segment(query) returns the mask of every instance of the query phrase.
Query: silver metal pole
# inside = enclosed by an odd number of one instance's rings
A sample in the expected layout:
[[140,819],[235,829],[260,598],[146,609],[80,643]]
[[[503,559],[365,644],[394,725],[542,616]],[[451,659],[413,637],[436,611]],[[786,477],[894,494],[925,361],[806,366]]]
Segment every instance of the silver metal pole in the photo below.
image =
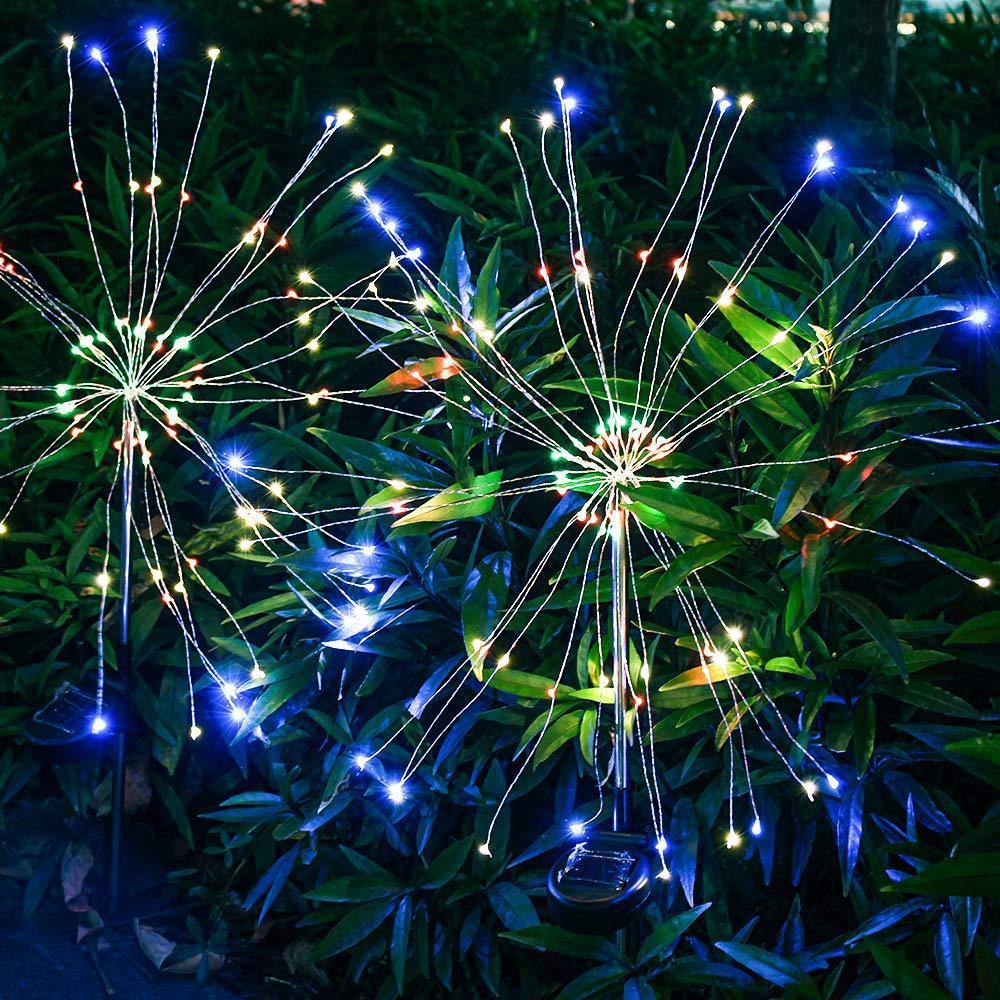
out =
[[120,904],[122,855],[122,828],[124,813],[126,735],[125,731],[131,682],[131,648],[129,638],[129,629],[131,597],[131,567],[133,468],[133,423],[128,420],[122,442],[122,522],[120,556],[121,598],[119,609],[119,641],[117,651],[117,700],[114,713],[115,731],[114,735],[109,875],[109,909],[112,914],[116,913]]
[[613,513],[611,524],[612,634],[614,708],[614,794],[612,827],[615,832],[627,832],[631,824],[631,792],[628,761],[628,746],[626,732],[626,713],[629,687],[628,672],[627,601],[627,564],[625,532],[627,511],[619,509]]

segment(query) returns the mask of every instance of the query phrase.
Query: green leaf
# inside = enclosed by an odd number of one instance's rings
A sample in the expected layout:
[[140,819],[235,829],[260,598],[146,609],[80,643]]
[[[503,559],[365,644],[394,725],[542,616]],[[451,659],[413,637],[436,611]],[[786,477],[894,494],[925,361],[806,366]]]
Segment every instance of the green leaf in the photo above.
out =
[[445,293],[441,296],[450,309],[456,309],[464,319],[469,319],[471,312],[472,289],[471,284],[471,273],[468,263],[461,231],[461,219],[456,219],[448,238],[439,275],[449,294]]
[[473,308],[473,318],[483,322],[487,330],[495,330],[500,304],[500,293],[498,285],[498,277],[500,261],[501,242],[498,238],[489,254],[477,280]]
[[566,743],[576,738],[579,734],[584,714],[582,710],[564,715],[557,719],[548,727],[535,752],[534,759],[536,765],[541,764]]
[[914,396],[901,400],[887,400],[878,402],[864,408],[854,415],[844,425],[843,432],[848,433],[860,430],[874,423],[892,419],[944,409],[957,409],[957,405],[928,397]]
[[453,485],[436,494],[408,513],[393,522],[393,528],[422,523],[437,523],[481,516],[492,509],[502,478],[502,471],[498,470],[476,477],[470,486]]
[[773,984],[818,1000],[820,995],[816,987],[797,965],[790,960],[761,948],[735,941],[717,942],[715,946],[739,963]]
[[970,704],[951,692],[925,681],[919,680],[910,680],[906,685],[898,685],[893,694],[899,699],[910,704],[957,717],[971,719],[980,719],[980,713]]
[[908,676],[903,651],[891,623],[881,610],[870,601],[856,594],[843,591],[834,591],[829,594],[830,598],[843,608],[882,648],[893,661],[902,677]]
[[443,486],[445,481],[442,473],[433,466],[403,453],[369,441],[350,437],[324,428],[312,427],[308,431],[317,436],[342,459],[363,474],[384,479],[400,479],[412,486]]
[[150,775],[153,785],[170,817],[177,827],[191,850],[195,850],[193,834],[189,819],[183,803],[168,779],[155,769],[150,769]]
[[[552,680],[540,675],[508,668],[492,672],[489,681],[490,686],[517,696],[526,698],[541,699],[550,697],[548,693],[554,685]],[[565,685],[559,685],[557,689],[557,696],[569,695],[573,693],[572,689]]]
[[314,948],[310,956],[313,963],[327,959],[355,946],[379,927],[395,910],[398,904],[395,900],[377,900],[355,909],[341,920]]
[[[589,970],[570,982],[558,995],[556,1000],[586,1000],[591,997],[608,996],[608,989],[614,986],[615,990],[625,977],[627,973],[625,969],[617,965],[611,966],[604,965]],[[633,997],[625,997],[623,989],[623,1000],[633,1000]]]
[[665,486],[645,486],[629,490],[629,496],[622,501],[622,506],[629,508],[645,526],[665,534],[684,545],[697,545],[718,539],[722,535],[733,535],[736,531],[736,525],[732,519],[722,508],[700,496],[687,492],[681,487],[676,489]]
[[983,736],[979,736],[946,744],[945,749],[950,752],[963,754],[970,756],[979,757],[1000,767],[1000,734],[991,733]]
[[903,1000],[950,1000],[949,994],[940,988],[915,965],[903,957],[899,949],[891,949],[871,940],[867,947],[884,975],[896,988]]
[[322,902],[343,903],[364,902],[379,898],[397,894],[403,890],[405,884],[393,876],[375,874],[371,875],[353,875],[340,877],[326,882],[304,894],[306,898]]
[[805,465],[795,466],[790,470],[779,490],[771,520],[771,524],[776,528],[780,528],[799,514],[825,482],[828,476],[828,469],[825,464],[811,463]]
[[966,621],[956,628],[944,641],[944,645],[969,644],[990,644],[1000,642],[1000,611],[991,611],[977,616]]
[[579,934],[555,926],[540,925],[501,933],[501,937],[540,951],[551,952],[569,957],[603,961],[625,963],[625,956],[606,938],[600,936]]
[[470,176],[436,162],[414,158],[412,162],[426,170],[442,178],[452,185],[477,196],[494,206],[505,206],[505,201],[492,188]]
[[650,608],[654,607],[664,598],[670,594],[690,575],[698,570],[714,563],[743,547],[739,540],[721,540],[698,545],[683,552],[671,561],[666,570],[660,575],[649,601]]
[[790,674],[807,677],[811,679],[815,679],[815,673],[807,667],[801,664],[792,657],[786,656],[770,658],[764,665],[764,669],[768,671]]
[[[735,302],[720,311],[736,332],[744,339],[754,352],[760,354],[787,372],[797,370],[802,358],[802,354],[791,337],[787,337],[774,344],[774,336],[787,330],[788,326],[776,326],[740,306]],[[742,298],[743,289],[742,284],[740,290]]]
[[506,928],[510,930],[519,930],[538,925],[538,916],[530,899],[524,891],[512,883],[500,882],[491,885],[487,891],[489,903]]
[[644,941],[636,957],[636,964],[641,965],[654,960],[661,960],[671,954],[680,938],[690,927],[712,904],[707,902],[686,912],[672,916],[657,926],[651,934]]
[[[774,390],[770,385],[771,379],[760,367],[750,362],[741,354],[710,335],[705,330],[696,335],[691,345],[697,360],[724,383],[719,390],[727,396],[734,392],[751,393],[754,397],[743,405],[759,410],[780,423],[802,429],[811,425],[810,419],[789,390],[783,389]],[[770,387],[766,393],[760,391],[766,386]]]
[[456,876],[464,864],[470,849],[472,841],[472,837],[467,837],[448,846],[437,856],[417,878],[417,886],[426,889],[436,889],[440,888]]
[[390,956],[393,973],[400,996],[404,994],[405,976],[405,967],[411,927],[413,902],[411,896],[405,896],[400,902],[393,925],[390,948]]
[[473,657],[475,653],[474,642],[485,640],[491,633],[507,600],[511,573],[512,557],[509,552],[499,552],[491,555],[479,562],[467,577],[463,585],[461,618],[464,639],[468,656]]
[[959,896],[1000,898],[1000,852],[978,852],[947,859],[931,866],[906,879],[883,888],[883,892],[900,892],[934,896]]
[[889,327],[903,324],[935,313],[944,311],[961,312],[965,308],[960,302],[944,297],[927,295],[925,296],[904,298],[893,303],[884,303],[874,306],[854,317],[845,331],[845,335],[864,327],[864,336],[869,337],[873,333]]

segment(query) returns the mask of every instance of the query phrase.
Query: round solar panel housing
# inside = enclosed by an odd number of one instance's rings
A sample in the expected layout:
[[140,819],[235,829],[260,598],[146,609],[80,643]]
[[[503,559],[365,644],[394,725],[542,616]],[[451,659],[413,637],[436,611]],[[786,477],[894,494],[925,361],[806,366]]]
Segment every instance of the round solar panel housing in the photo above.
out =
[[652,868],[643,837],[631,834],[602,832],[589,835],[562,852],[550,870],[547,883],[550,914],[556,924],[577,932],[606,932],[624,928],[648,900],[652,887]]

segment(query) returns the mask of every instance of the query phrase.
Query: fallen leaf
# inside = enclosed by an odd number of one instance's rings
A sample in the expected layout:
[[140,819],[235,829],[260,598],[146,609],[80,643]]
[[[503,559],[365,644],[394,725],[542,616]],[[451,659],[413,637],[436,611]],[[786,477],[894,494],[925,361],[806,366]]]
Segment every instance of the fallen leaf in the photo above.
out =
[[146,955],[159,971],[162,967],[165,961],[176,948],[176,943],[169,940],[149,926],[142,925],[136,920],[133,925],[141,948]]
[[94,866],[94,855],[86,845],[71,843],[67,845],[62,861],[61,879],[64,901],[69,909],[75,912],[87,912],[92,908],[87,900],[84,883],[87,876]]

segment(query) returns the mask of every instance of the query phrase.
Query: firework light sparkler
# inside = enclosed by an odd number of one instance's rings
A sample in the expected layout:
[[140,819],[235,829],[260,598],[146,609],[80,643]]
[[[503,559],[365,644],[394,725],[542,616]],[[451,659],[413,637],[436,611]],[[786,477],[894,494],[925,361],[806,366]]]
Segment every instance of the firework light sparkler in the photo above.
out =
[[[488,633],[473,639],[469,653],[419,705],[427,712],[401,769],[378,761],[418,719],[411,715],[381,745],[358,750],[358,768],[384,777],[388,799],[400,806],[412,792],[417,771],[491,687],[505,691],[518,646],[549,604],[571,612],[565,653],[556,657],[555,676],[544,681],[548,707],[524,735],[513,770],[478,848],[490,858],[495,825],[567,703],[597,703],[593,761],[598,803],[594,815],[567,819],[567,834],[579,840],[605,811],[604,785],[613,780],[613,827],[628,830],[629,742],[640,766],[661,878],[670,878],[660,770],[654,751],[655,707],[676,686],[707,686],[720,720],[716,743],[728,754],[726,848],[765,832],[747,750],[752,738],[763,741],[807,799],[836,793],[841,783],[823,748],[795,730],[774,697],[766,673],[796,666],[762,663],[750,635],[753,627],[726,614],[702,578],[702,570],[742,546],[728,512],[698,495],[699,486],[729,491],[737,504],[754,499],[771,508],[777,529],[795,517],[825,536],[889,538],[983,589],[993,584],[920,542],[853,522],[849,499],[836,511],[813,510],[807,500],[791,509],[772,483],[773,475],[853,476],[868,460],[881,461],[895,446],[884,439],[849,450],[824,447],[801,433],[798,405],[788,388],[816,387],[838,357],[860,358],[895,341],[983,322],[984,311],[939,298],[932,314],[900,312],[900,305],[956,259],[951,249],[927,258],[921,246],[929,226],[901,197],[892,199],[874,232],[822,286],[781,319],[752,274],[802,195],[836,167],[832,142],[817,142],[800,182],[735,266],[715,266],[724,282],[700,319],[685,319],[678,307],[713,193],[752,100],[714,89],[689,165],[660,226],[644,248],[612,309],[602,295],[602,264],[591,261],[571,122],[578,103],[556,79],[557,110],[540,115],[535,175],[509,118],[499,125],[513,152],[541,286],[527,301],[528,310],[547,313],[582,406],[564,406],[553,393],[504,349],[510,332],[488,321],[477,307],[415,253],[376,195],[359,186],[353,191],[396,248],[412,301],[408,311],[384,301],[385,311],[418,342],[441,351],[439,358],[399,368],[396,391],[431,393],[435,400],[481,419],[485,429],[551,456],[553,471],[492,484],[497,497],[548,491],[579,502]],[[697,467],[685,450],[753,401],[796,438],[776,458]],[[687,674],[655,683],[649,592],[638,567],[665,572],[681,613],[697,663]],[[573,689],[565,679],[586,606],[603,603],[610,613],[595,615],[599,676],[594,688]],[[562,246],[553,247],[552,228],[536,206],[538,182],[546,180],[562,210]],[[694,215],[681,248],[664,246],[683,195],[693,198]],[[712,323],[725,319],[744,332],[750,351],[738,352],[713,337]],[[887,302],[867,307],[913,259],[921,261],[917,277]],[[843,289],[852,299],[827,330],[813,324],[820,308]],[[603,705],[613,709],[608,767],[597,759]],[[445,389],[425,379],[426,365],[456,365],[457,383]],[[682,366],[695,361],[710,377],[700,390],[683,377]],[[568,606],[552,599],[566,579],[578,580],[576,596]],[[714,540],[700,528],[714,518],[723,524],[725,540]],[[892,249],[888,265],[868,270],[884,244]],[[413,522],[415,514],[394,508],[397,527]],[[965,430],[997,424],[980,419]]]
[[[79,46],[73,35],[62,36],[68,94],[67,125],[72,188],[103,300],[93,315],[75,306],[73,293],[60,298],[37,276],[38,264],[10,244],[0,248],[0,282],[61,336],[70,353],[67,380],[54,385],[19,384],[0,387],[15,415],[0,417],[0,435],[39,429],[42,443],[30,459],[2,472],[0,480],[13,485],[0,509],[0,532],[16,543],[16,515],[47,467],[72,454],[78,439],[95,441],[96,455],[114,438],[103,510],[103,557],[92,581],[98,596],[96,705],[88,725],[95,736],[116,730],[105,701],[106,623],[110,595],[120,593],[121,641],[118,669],[127,674],[131,565],[135,557],[176,624],[183,646],[190,705],[189,738],[201,737],[192,667],[200,665],[215,685],[231,719],[243,728],[251,716],[244,692],[265,683],[265,671],[236,614],[226,604],[217,578],[183,547],[164,484],[163,469],[172,449],[176,460],[190,459],[223,486],[246,533],[238,547],[242,554],[258,548],[271,557],[298,546],[286,525],[299,522],[312,531],[316,523],[291,502],[274,470],[254,465],[250,457],[218,446],[200,428],[198,416],[224,404],[297,402],[310,407],[339,396],[325,387],[301,392],[272,377],[277,365],[315,354],[345,303],[356,307],[389,264],[352,282],[339,293],[260,292],[271,283],[294,229],[333,193],[393,151],[390,145],[331,179],[316,180],[321,154],[354,115],[345,108],[326,115],[318,138],[277,194],[190,289],[177,296],[170,265],[191,254],[183,241],[185,214],[196,197],[196,150],[206,130],[207,110],[221,52],[216,46],[207,50],[207,67],[190,144],[174,176],[161,145],[161,32],[149,27],[141,37],[152,64],[149,144],[144,143],[103,48]],[[125,178],[107,172],[104,195],[126,221],[124,235],[104,219],[100,184],[81,153],[81,135],[93,102],[80,102],[82,72],[103,75],[124,148]],[[211,604],[217,617],[242,646],[250,669],[247,677],[220,668],[210,644],[200,631],[193,595]],[[356,578],[329,575],[345,600],[348,616],[363,617]],[[291,567],[297,585],[333,614],[345,614]],[[112,524],[120,508],[122,527],[118,574],[113,564]],[[279,302],[284,318],[274,325],[256,318]],[[115,261],[111,241],[126,246],[126,261]],[[228,330],[237,334],[224,345],[215,335]],[[350,548],[360,545],[317,528]]]

